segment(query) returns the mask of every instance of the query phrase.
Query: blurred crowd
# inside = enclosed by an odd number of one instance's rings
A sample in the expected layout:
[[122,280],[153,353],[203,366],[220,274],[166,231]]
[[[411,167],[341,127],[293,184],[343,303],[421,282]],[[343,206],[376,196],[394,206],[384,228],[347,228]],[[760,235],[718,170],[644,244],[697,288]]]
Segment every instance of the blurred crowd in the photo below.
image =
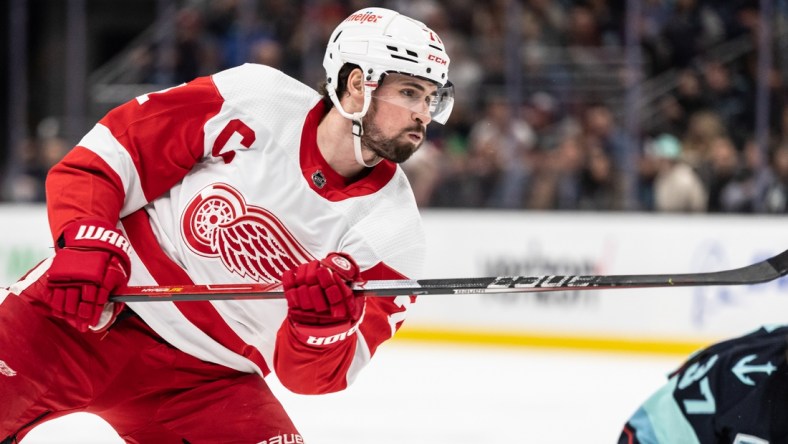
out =
[[[420,206],[560,210],[618,210],[696,212],[775,213],[788,212],[788,106],[780,46],[786,12],[779,1],[774,12],[774,62],[767,76],[769,119],[766,137],[756,132],[757,48],[760,26],[757,0],[641,0],[640,17],[628,26],[625,0],[398,0],[382,2],[323,0],[199,0],[179,3],[169,37],[159,34],[129,49],[120,84],[173,85],[245,62],[266,63],[315,86],[323,79],[322,56],[327,38],[337,23],[354,10],[373,5],[391,7],[424,22],[441,36],[452,59],[450,75],[457,91],[455,109],[447,125],[430,125],[427,143],[404,165]],[[49,166],[71,147],[57,136],[56,123],[43,122],[30,147],[29,167],[14,189],[12,200],[43,200],[42,181]],[[652,102],[637,102],[645,110],[633,127],[623,103],[635,76],[641,80],[665,79],[665,87]],[[636,35],[638,76],[633,75],[627,45],[633,29]],[[731,42],[744,42],[739,55],[723,48]]]

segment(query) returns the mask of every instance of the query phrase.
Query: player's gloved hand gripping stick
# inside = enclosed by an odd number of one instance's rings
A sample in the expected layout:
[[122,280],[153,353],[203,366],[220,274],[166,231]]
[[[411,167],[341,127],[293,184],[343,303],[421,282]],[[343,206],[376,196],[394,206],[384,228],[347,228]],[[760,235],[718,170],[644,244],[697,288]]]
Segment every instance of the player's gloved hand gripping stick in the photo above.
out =
[[364,312],[365,298],[354,294],[351,286],[359,281],[359,268],[353,259],[345,253],[331,253],[323,259],[307,262],[285,272],[282,277],[282,286],[288,306],[288,318],[297,332],[306,340],[310,337],[328,337],[346,332],[354,328]]
[[110,294],[127,284],[130,270],[129,245],[124,236],[113,226],[103,220],[79,220],[66,226],[57,242],[55,255],[48,272],[48,284],[50,290],[45,301],[51,307],[53,314],[83,332],[90,330],[101,331],[109,327],[125,304],[119,301],[113,302],[109,300]]

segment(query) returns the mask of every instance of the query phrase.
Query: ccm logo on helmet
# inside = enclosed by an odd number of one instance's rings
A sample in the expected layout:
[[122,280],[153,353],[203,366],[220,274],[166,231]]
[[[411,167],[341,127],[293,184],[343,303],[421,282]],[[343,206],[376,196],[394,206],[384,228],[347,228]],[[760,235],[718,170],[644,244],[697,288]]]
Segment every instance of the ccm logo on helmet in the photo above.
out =
[[433,61],[441,65],[445,65],[447,64],[447,60],[438,56],[433,54],[429,54],[427,58],[429,59],[427,60]]
[[368,22],[375,23],[380,19],[384,17],[382,16],[366,12],[363,13],[350,15],[344,22],[357,22],[364,23]]

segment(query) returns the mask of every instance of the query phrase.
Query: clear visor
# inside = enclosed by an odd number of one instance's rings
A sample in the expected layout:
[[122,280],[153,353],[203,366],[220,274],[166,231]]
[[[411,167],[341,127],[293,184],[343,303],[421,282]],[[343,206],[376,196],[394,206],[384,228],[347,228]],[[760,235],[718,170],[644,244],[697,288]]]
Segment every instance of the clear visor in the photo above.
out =
[[395,94],[380,95],[373,93],[373,99],[380,100],[409,109],[414,112],[428,116],[433,121],[441,124],[445,124],[449,117],[452,111],[454,103],[454,87],[449,81],[445,86],[436,88],[436,90],[429,92],[422,91],[418,89],[398,89]]
[[438,88],[435,97],[434,102],[430,107],[430,115],[432,119],[438,123],[442,124],[446,123],[452,111],[454,103],[454,86],[448,81],[445,87]]

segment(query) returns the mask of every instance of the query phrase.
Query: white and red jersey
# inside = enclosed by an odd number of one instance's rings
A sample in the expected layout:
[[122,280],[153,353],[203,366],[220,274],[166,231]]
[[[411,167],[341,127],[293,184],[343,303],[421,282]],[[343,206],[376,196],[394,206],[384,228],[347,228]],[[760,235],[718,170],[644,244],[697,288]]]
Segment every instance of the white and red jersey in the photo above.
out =
[[[334,251],[348,252],[357,262],[365,280],[413,277],[420,272],[425,253],[424,233],[410,186],[400,167],[384,160],[359,180],[350,182],[331,169],[317,149],[316,127],[327,111],[316,91],[276,70],[260,65],[247,64],[165,90],[141,96],[109,112],[50,173],[47,182],[49,219],[54,238],[68,222],[87,217],[117,221],[132,245],[131,285],[166,285],[252,282],[278,283],[284,270]],[[166,341],[197,358],[263,376],[274,370],[287,388],[300,393],[323,393],[344,389],[375,352],[377,347],[398,329],[415,297],[368,298],[365,314],[357,334],[323,347],[308,346],[296,339],[286,318],[286,301],[142,302],[127,304]]]

